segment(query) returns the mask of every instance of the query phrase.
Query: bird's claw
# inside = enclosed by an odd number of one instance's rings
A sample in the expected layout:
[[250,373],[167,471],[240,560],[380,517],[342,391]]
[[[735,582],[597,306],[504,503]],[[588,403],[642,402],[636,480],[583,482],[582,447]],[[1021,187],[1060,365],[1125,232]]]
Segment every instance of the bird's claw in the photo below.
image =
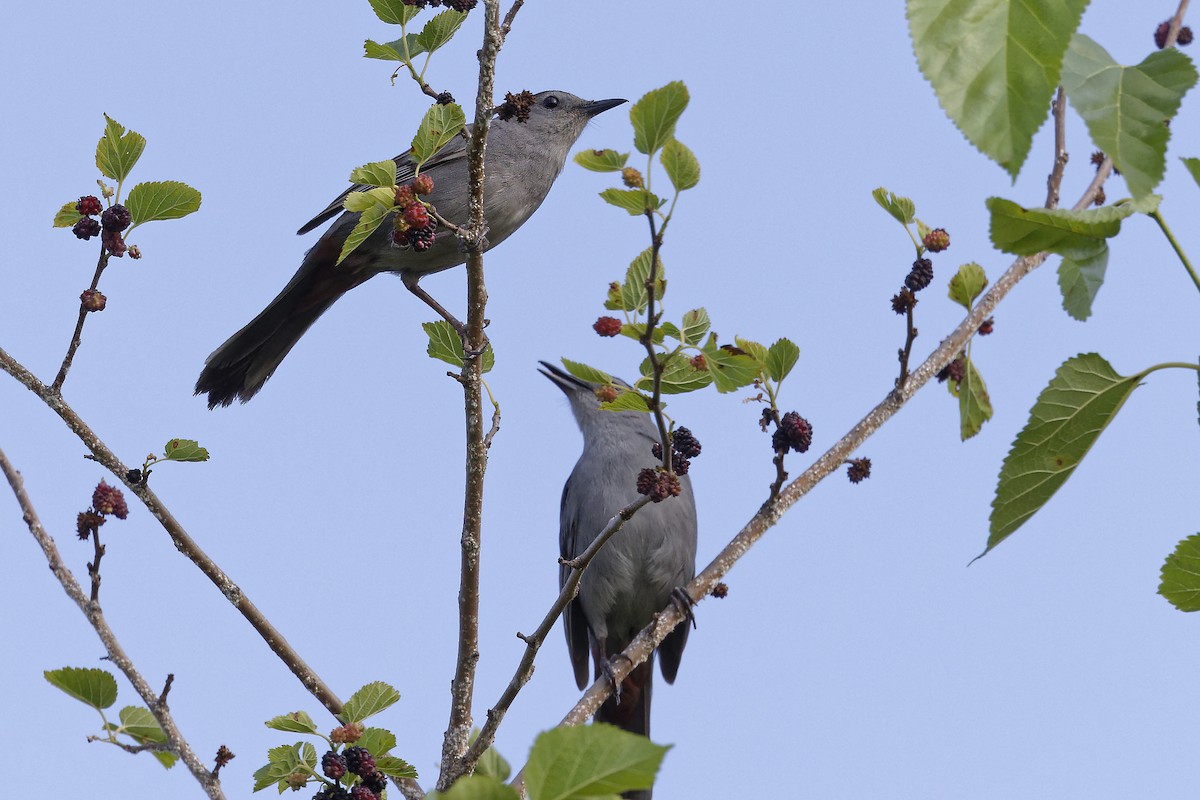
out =
[[697,627],[696,619],[692,609],[697,603],[683,587],[677,587],[672,590],[670,597],[671,604],[691,622],[693,630]]
[[632,661],[623,653],[619,653],[613,656],[611,660],[602,660],[600,669],[602,673],[609,682],[612,689],[612,693],[614,698],[618,704],[620,703],[621,689],[621,682],[616,678],[612,663],[614,661],[623,659],[632,665]]

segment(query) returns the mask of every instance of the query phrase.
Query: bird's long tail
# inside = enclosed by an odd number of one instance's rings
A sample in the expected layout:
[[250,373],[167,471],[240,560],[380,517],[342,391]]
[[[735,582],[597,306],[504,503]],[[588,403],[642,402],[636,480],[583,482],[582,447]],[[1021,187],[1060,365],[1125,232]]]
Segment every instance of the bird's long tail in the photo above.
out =
[[261,313],[214,351],[208,358],[195,386],[195,394],[206,394],[209,408],[231,405],[236,399],[245,402],[258,392],[304,333],[339,297],[371,276],[373,272],[353,268],[353,256],[341,265],[334,266],[341,242],[324,239],[307,254],[303,264],[289,283]]
[[[619,703],[613,695],[605,701],[595,715],[595,720],[615,725],[625,730],[648,737],[650,732],[650,717],[654,658],[652,654],[651,658],[634,668],[621,683],[620,698]],[[646,789],[627,792],[621,796],[634,800],[651,800],[652,790]]]

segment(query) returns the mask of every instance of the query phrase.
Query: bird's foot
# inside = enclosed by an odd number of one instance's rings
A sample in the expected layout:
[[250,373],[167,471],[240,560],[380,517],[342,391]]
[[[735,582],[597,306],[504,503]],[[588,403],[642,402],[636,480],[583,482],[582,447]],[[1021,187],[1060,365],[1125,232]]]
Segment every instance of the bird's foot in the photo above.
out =
[[696,619],[692,609],[697,603],[683,587],[677,587],[671,591],[670,601],[691,623],[693,630],[697,627]]

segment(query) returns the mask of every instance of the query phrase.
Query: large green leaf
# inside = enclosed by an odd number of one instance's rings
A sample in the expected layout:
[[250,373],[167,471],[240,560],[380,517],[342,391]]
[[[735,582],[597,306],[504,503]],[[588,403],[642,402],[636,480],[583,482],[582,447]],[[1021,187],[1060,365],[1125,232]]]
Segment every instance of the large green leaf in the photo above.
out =
[[1150,195],[1140,200],[1081,211],[1039,208],[1024,208],[1011,201],[996,197],[987,198],[986,204],[991,214],[990,234],[993,245],[1002,251],[1017,255],[1031,255],[1043,251],[1066,253],[1094,247],[1096,241],[1116,236],[1120,230],[1122,220],[1137,212],[1148,213],[1156,208],[1160,198],[1156,195]]
[[1086,247],[1064,253],[1058,272],[1059,285],[1063,298],[1063,307],[1071,317],[1081,321],[1086,320],[1092,314],[1092,304],[1104,280],[1108,261],[1109,249],[1106,241],[1098,240],[1093,247]]
[[419,47],[423,50],[432,53],[448,42],[466,19],[467,13],[448,9],[433,17],[426,24],[416,40]]
[[949,283],[949,298],[961,305],[969,311],[972,307],[974,301],[982,292],[988,282],[983,267],[973,262],[962,265]]
[[[427,354],[431,357],[461,368],[465,362],[462,338],[446,320],[439,320],[421,324],[430,339],[427,348]],[[481,373],[487,373],[494,367],[495,359],[494,351],[489,341],[481,357]]]
[[630,110],[630,116],[635,134],[635,146],[641,153],[650,154],[663,147],[673,136],[676,123],[689,101],[689,94],[685,85],[679,81],[674,81],[658,89],[650,91],[635,103]]
[[[697,369],[692,360],[681,353],[675,353],[665,362],[660,385],[662,394],[679,394],[699,390],[712,383],[713,379],[707,369]],[[652,368],[648,358],[643,360],[640,369],[648,378],[652,375]],[[648,379],[639,383],[649,389],[652,385],[652,381]]]
[[389,159],[382,161],[368,163],[352,170],[349,178],[350,182],[355,184],[379,187],[395,187],[397,169],[395,161]]
[[176,219],[181,218],[197,211],[201,204],[201,192],[186,184],[176,181],[140,182],[131,189],[125,203],[132,217],[133,224],[137,225],[150,221]]
[[369,0],[371,7],[383,22],[391,24],[405,24],[418,14],[422,10],[420,6],[407,4],[400,0]]
[[116,701],[118,691],[115,678],[107,671],[95,668],[83,668],[65,667],[60,669],[45,671],[44,676],[48,682],[75,698],[99,710],[112,706]]
[[361,212],[359,219],[355,226],[345,240],[340,254],[336,263],[339,264],[371,235],[377,230],[390,209],[378,203],[376,203]]
[[1187,612],[1200,611],[1200,532],[1180,541],[1175,550],[1167,557],[1161,570],[1161,581],[1158,592],[1179,610]]
[[1026,0],[907,0],[910,33],[921,70],[932,85],[943,109],[971,143],[1015,178],[1029,153],[1032,137],[1047,116],[1051,96],[1058,83],[1064,55],[1088,0],[1056,0],[1052,2],[1030,2]]
[[388,684],[381,681],[375,681],[360,688],[345,702],[341,716],[342,721],[346,723],[360,722],[382,711],[400,700],[400,693]]
[[1165,153],[1170,131],[1166,123],[1175,116],[1184,95],[1197,81],[1197,72],[1189,58],[1174,48],[1153,52],[1137,66],[1126,67],[1116,63],[1102,46],[1081,33],[1073,38],[1063,66],[1062,82],[1072,106],[1085,121],[1094,144],[1109,155],[1136,199],[1149,194],[1162,179],[1165,169]]
[[136,706],[128,706],[121,709],[118,715],[120,722],[120,730],[138,740],[141,744],[152,743],[164,743],[168,740],[166,734],[160,726],[150,710],[144,707]]
[[1013,533],[1044,505],[1067,480],[1139,383],[1141,376],[1125,377],[1120,375],[1097,353],[1077,355],[1062,364],[1049,384],[1038,397],[1025,427],[1018,435],[1003,464],[992,506],[987,552]]
[[672,184],[677,192],[692,188],[698,184],[700,177],[700,166],[698,160],[692,151],[673,137],[667,141],[662,150],[660,160]]
[[127,176],[140,157],[146,145],[146,138],[133,131],[128,131],[105,113],[106,126],[104,133],[98,143],[96,153],[96,164],[103,175],[117,181],[123,181]]
[[565,800],[569,798],[610,797],[628,790],[650,788],[663,758],[668,748],[654,744],[648,739],[606,724],[555,728],[539,735],[535,741],[525,769],[525,782],[532,800]]
[[765,365],[768,377],[777,382],[782,381],[790,372],[796,363],[800,353],[799,347],[788,338],[781,338],[772,344],[768,350]]

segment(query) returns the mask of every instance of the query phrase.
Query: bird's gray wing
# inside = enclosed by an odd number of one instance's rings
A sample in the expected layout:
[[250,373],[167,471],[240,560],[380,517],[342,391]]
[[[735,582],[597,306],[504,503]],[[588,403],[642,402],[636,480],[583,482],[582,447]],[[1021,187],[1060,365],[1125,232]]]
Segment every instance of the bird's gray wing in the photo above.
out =
[[[344,201],[351,192],[368,190],[373,187],[353,183],[337,197],[323,210],[298,230],[297,235],[306,234],[344,211]],[[465,158],[466,154],[465,143],[461,136],[457,136],[424,164],[423,169],[427,171],[440,164]],[[411,149],[391,159],[396,163],[396,184],[400,185],[410,182],[414,176],[414,165],[409,156]]]
[[[563,614],[563,619],[569,654],[572,664],[578,688],[583,689],[588,685],[589,671],[589,630],[580,599],[576,597],[570,601]],[[578,555],[578,510],[569,508],[569,499],[570,480],[564,486],[560,506],[560,555],[565,559],[571,559]],[[570,567],[560,564],[560,591],[564,587],[571,572]]]

